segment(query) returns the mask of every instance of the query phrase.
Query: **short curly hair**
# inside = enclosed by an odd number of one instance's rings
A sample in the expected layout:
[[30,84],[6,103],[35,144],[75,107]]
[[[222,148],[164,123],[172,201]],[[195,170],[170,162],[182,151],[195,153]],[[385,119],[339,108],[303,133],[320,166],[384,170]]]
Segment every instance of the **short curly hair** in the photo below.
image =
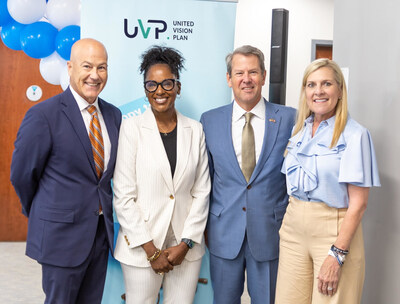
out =
[[146,80],[146,76],[148,71],[153,65],[158,64],[167,64],[174,75],[179,79],[180,75],[179,74],[184,67],[184,63],[185,59],[179,51],[173,48],[164,46],[159,46],[155,45],[146,50],[141,56],[142,61],[140,67],[140,73],[142,73],[144,77],[144,80]]

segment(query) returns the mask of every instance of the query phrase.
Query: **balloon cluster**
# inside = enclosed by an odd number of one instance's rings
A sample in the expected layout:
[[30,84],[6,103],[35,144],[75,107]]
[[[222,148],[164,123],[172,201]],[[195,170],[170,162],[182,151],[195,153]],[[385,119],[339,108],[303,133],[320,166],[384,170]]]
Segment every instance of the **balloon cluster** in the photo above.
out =
[[33,58],[40,59],[40,72],[43,78],[48,82],[55,85],[61,85],[64,90],[68,87],[69,80],[66,61],[70,59],[71,47],[76,41],[80,39],[80,12],[81,4],[80,0],[0,0],[0,16],[1,38],[4,44],[11,49],[24,51],[27,55]]

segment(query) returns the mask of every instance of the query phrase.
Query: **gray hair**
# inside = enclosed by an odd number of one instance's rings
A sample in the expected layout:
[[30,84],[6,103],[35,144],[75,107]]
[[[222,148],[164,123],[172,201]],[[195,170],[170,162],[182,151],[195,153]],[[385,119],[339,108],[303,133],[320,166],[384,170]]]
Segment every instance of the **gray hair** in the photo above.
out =
[[226,57],[227,73],[228,71],[229,76],[231,76],[232,68],[232,60],[234,55],[239,54],[246,56],[255,55],[258,59],[261,71],[263,73],[265,72],[264,57],[264,53],[263,55],[262,51],[255,47],[249,45],[245,45],[235,49],[232,53],[228,54]]

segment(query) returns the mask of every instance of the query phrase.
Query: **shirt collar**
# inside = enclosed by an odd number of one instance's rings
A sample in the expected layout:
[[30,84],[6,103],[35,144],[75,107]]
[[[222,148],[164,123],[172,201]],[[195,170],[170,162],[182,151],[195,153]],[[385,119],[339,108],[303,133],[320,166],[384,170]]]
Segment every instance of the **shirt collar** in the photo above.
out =
[[[70,86],[69,85],[70,90],[76,101],[80,110],[81,111],[85,110],[90,104],[84,99]],[[96,107],[97,111],[99,111],[98,100],[98,98],[96,98],[95,102],[92,104],[90,105],[94,105]]]
[[[331,117],[326,120],[322,121],[321,124],[325,124],[329,126],[334,126],[336,115],[335,115]],[[312,124],[314,120],[314,114],[310,115],[307,119],[306,117],[305,124],[305,125],[310,124]]]
[[[250,111],[252,113],[259,118],[263,120],[265,120],[265,104],[263,101],[263,97],[261,97],[261,98],[254,108]],[[234,101],[233,106],[232,121],[235,122],[239,120],[246,112],[245,110],[238,105],[236,101]]]

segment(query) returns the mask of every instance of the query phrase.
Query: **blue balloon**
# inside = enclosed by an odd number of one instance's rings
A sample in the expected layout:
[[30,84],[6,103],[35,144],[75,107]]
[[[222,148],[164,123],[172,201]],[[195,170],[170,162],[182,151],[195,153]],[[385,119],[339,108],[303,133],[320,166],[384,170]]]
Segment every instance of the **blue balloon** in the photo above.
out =
[[20,34],[22,30],[26,27],[26,25],[16,22],[18,21],[13,20],[12,21],[3,26],[1,32],[1,38],[4,44],[8,47],[13,50],[21,50],[22,48],[20,40]]
[[7,0],[0,0],[0,27],[1,27],[12,21],[14,21],[13,20],[8,11],[7,4]]
[[78,40],[80,39],[80,26],[75,25],[71,25],[65,27],[59,31],[56,37],[55,46],[56,44],[56,50],[61,57],[66,60],[70,60],[71,48],[74,43]]
[[55,50],[55,39],[58,32],[54,26],[47,22],[43,22],[39,21],[28,25],[21,31],[20,39],[22,48],[23,51],[29,56],[37,59],[47,57],[52,54]]

